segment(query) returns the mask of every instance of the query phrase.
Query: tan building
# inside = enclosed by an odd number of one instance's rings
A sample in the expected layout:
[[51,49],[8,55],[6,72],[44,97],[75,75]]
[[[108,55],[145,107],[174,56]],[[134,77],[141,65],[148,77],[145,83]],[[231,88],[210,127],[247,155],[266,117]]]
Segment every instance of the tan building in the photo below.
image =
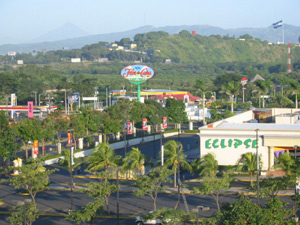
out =
[[263,164],[262,170],[265,171],[273,170],[274,161],[279,154],[286,151],[294,155],[295,150],[300,151],[300,122],[299,117],[300,113],[300,109],[274,108],[272,109],[256,109],[242,113],[232,117],[199,128],[200,144],[200,157],[202,157],[206,154],[213,153],[218,161],[219,165],[235,165],[240,158],[242,154],[249,152],[256,153],[257,150],[261,156]]

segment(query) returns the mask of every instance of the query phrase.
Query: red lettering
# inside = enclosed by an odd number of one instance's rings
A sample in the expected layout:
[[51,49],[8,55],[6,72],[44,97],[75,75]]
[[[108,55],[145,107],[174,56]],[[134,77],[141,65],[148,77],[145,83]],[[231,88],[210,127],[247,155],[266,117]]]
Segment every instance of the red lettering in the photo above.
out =
[[143,77],[145,76],[148,77],[152,75],[152,72],[147,69],[149,68],[143,68],[140,72],[140,76]]
[[125,68],[124,71],[126,72],[121,75],[124,77],[128,77],[129,75],[134,76],[132,75],[136,75],[136,73],[135,69],[130,68]]

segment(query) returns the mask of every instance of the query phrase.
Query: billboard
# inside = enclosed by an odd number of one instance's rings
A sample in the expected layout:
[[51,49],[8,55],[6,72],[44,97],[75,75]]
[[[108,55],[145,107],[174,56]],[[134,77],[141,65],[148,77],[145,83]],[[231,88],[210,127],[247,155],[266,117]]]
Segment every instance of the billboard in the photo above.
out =
[[244,86],[247,84],[248,80],[245,76],[244,78],[241,79],[241,85]]
[[147,119],[145,118],[143,118],[142,124],[142,128],[143,130],[147,130],[148,128],[147,123]]
[[68,100],[70,105],[71,102],[72,103],[79,103],[80,93],[79,92],[75,92],[73,95],[69,96]]
[[30,101],[28,103],[28,118],[33,118],[33,103],[34,102]]
[[14,51],[9,51],[8,54],[8,56],[16,56],[16,52]]
[[167,117],[163,117],[163,128],[167,128]]
[[38,140],[35,140],[33,143],[33,151],[35,155],[38,155],[38,147],[39,143]]
[[73,142],[73,132],[72,131],[68,131],[67,133],[68,141],[68,145],[71,145]]
[[11,93],[11,106],[16,106],[16,96],[14,92],[12,95]]
[[143,83],[152,78],[153,76],[154,78],[155,73],[154,69],[146,65],[129,65],[121,70],[121,76],[126,79],[133,83]]
[[132,134],[132,122],[127,122],[127,134]]

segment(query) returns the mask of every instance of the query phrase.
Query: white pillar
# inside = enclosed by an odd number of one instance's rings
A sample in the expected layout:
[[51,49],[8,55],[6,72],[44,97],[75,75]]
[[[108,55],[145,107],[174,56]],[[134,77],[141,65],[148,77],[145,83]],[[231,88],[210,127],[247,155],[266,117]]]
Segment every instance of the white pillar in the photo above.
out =
[[150,134],[151,134],[151,126],[149,124],[147,127],[147,133]]
[[58,143],[57,146],[58,154],[61,154],[61,143]]
[[165,165],[164,164],[164,145],[162,145],[161,148],[161,166]]
[[98,142],[101,143],[102,143],[102,134],[99,134],[98,137]]
[[79,138],[78,141],[78,147],[79,149],[83,149],[83,138]]
[[191,121],[189,121],[189,130],[193,130],[193,122]]
[[274,156],[274,147],[270,147],[268,148],[269,152],[269,160],[268,171],[271,167],[272,169],[274,165],[274,159],[275,161]]
[[136,129],[137,128],[133,127],[133,136],[136,137]]
[[120,133],[119,131],[116,135],[116,140],[118,140],[119,142],[120,138]]
[[178,123],[177,126],[178,131],[179,129],[179,133],[181,133],[181,124]]

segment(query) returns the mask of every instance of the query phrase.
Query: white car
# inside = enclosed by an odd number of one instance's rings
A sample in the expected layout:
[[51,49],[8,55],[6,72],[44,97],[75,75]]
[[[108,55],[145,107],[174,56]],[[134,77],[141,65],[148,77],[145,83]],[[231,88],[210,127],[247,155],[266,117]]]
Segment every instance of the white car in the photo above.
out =
[[159,225],[161,224],[161,220],[159,219],[149,219],[145,221],[139,216],[137,217],[136,218],[135,224],[138,225],[149,225],[147,224]]
[[[138,225],[159,225],[163,224],[161,220],[159,219],[149,219],[145,221],[141,216],[137,216],[139,217],[136,217],[135,224]],[[170,219],[166,219],[166,222],[170,222]],[[148,213],[152,213],[156,211],[151,211]]]

